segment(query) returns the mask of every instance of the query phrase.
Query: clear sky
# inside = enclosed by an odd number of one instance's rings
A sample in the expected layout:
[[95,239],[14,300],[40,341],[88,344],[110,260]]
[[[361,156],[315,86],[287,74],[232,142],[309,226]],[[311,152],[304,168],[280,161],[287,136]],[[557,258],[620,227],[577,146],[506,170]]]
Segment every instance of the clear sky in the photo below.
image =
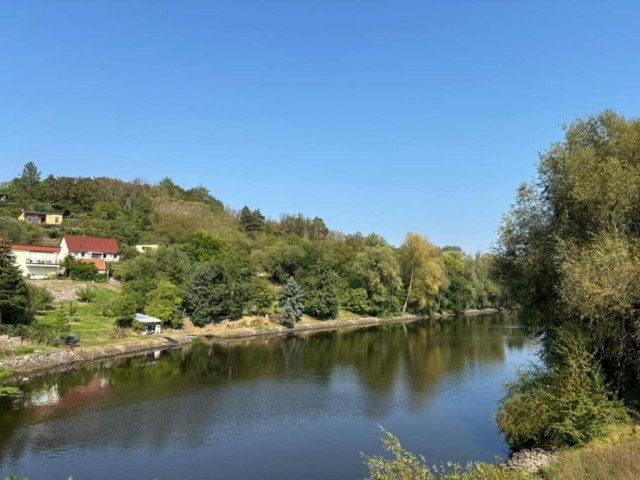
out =
[[15,177],[27,161],[34,161],[45,175],[140,177],[154,183],[167,175],[186,188],[202,184],[225,203],[237,209],[247,204],[276,219],[282,211],[323,217],[330,228],[347,232],[378,232],[397,245],[408,230],[427,234],[437,245],[456,244],[469,251],[489,249],[501,217],[511,203],[518,184],[533,178],[538,152],[562,137],[561,125],[579,116],[608,108],[636,117],[640,108],[640,2],[588,1],[443,1],[307,0],[211,1],[7,1],[0,1],[0,180]]

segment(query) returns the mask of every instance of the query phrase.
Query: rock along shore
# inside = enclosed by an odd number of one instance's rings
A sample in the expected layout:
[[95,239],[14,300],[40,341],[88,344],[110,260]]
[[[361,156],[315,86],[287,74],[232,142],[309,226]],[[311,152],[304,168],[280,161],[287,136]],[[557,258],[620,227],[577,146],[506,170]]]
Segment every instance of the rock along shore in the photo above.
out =
[[[10,368],[14,377],[23,377],[28,374],[41,374],[50,371],[67,369],[76,365],[113,357],[134,355],[159,350],[174,348],[192,343],[192,336],[181,334],[168,334],[156,337],[151,340],[96,347],[83,347],[51,353],[31,354],[22,357],[0,361],[0,367]],[[215,341],[237,340],[268,336],[278,336],[308,332],[336,330],[346,328],[354,328],[384,324],[413,322],[422,319],[437,319],[456,316],[453,314],[438,314],[431,317],[419,316],[407,316],[388,318],[364,318],[353,320],[330,320],[316,323],[298,324],[293,329],[275,325],[271,328],[264,330],[245,329],[237,332],[226,332],[222,335],[207,335],[206,338]],[[472,310],[464,312],[462,316],[499,313],[498,309],[487,309],[483,310]]]

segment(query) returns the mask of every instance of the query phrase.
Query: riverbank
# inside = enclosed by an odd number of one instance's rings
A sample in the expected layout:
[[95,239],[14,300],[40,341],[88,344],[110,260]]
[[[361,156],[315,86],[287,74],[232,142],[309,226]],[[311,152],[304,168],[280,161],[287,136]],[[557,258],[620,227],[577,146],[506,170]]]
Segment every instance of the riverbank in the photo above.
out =
[[372,317],[356,319],[301,322],[293,328],[287,328],[259,318],[259,324],[252,326],[242,326],[238,328],[232,321],[203,328],[193,327],[189,321],[183,330],[169,330],[161,336],[125,343],[116,343],[102,346],[80,347],[70,350],[64,350],[47,353],[36,353],[0,361],[0,366],[11,370],[14,377],[22,377],[36,373],[40,374],[58,369],[63,369],[94,361],[113,357],[133,355],[160,350],[164,350],[190,344],[195,336],[214,341],[241,340],[269,336],[277,336],[312,332],[359,328],[377,325],[397,323],[407,323],[430,318],[435,320],[457,316],[472,316],[498,313],[498,309],[487,309],[483,310],[471,310],[459,315],[449,314],[427,317],[414,315],[388,318],[376,318]]

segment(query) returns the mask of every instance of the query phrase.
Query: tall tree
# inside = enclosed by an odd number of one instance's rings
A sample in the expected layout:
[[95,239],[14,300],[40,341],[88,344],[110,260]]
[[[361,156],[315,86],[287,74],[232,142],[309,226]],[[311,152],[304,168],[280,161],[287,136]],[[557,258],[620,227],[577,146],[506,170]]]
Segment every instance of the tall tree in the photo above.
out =
[[41,181],[41,173],[33,162],[28,162],[24,167],[22,173],[18,179],[18,184],[23,193],[30,195],[34,194]]
[[304,312],[316,318],[323,319],[337,318],[339,307],[339,286],[340,278],[327,262],[319,261],[304,278],[303,284],[306,294]]
[[522,309],[520,317],[534,332],[544,333],[545,352],[551,351],[559,328],[575,328],[588,339],[588,347],[614,387],[623,393],[636,388],[640,379],[640,363],[637,353],[640,349],[640,321],[637,313],[640,302],[640,119],[627,119],[609,110],[600,114],[577,120],[565,127],[565,138],[541,154],[536,181],[519,187],[515,203],[502,222],[496,255],[495,270],[503,286]]
[[280,306],[282,307],[282,324],[291,328],[301,319],[304,307],[305,300],[305,296],[302,290],[296,281],[291,277],[290,277],[284,287],[279,299]]
[[423,310],[427,307],[429,300],[437,295],[445,280],[445,274],[441,256],[437,248],[424,236],[410,232],[405,236],[405,241],[399,250],[401,269],[406,292],[402,313],[405,313],[410,303],[414,305],[417,310]]
[[372,313],[386,312],[390,313],[401,309],[397,296],[402,287],[399,264],[392,248],[382,237],[371,233],[366,239],[364,249],[355,257],[354,268],[368,293],[370,304],[376,307],[376,311]]
[[8,237],[4,234],[0,232],[0,324],[7,322],[15,323],[25,315],[28,306],[29,292],[26,283],[23,278],[19,269],[16,265],[12,256],[11,245]]

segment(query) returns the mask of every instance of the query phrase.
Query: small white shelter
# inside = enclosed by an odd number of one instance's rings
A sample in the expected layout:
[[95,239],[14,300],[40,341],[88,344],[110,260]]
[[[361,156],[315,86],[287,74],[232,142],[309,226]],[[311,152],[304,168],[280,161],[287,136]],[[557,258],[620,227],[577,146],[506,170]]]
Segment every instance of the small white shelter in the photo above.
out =
[[136,313],[134,317],[134,321],[143,324],[145,328],[141,333],[142,335],[159,334],[162,332],[161,326],[162,322],[160,319],[146,315],[138,313]]

